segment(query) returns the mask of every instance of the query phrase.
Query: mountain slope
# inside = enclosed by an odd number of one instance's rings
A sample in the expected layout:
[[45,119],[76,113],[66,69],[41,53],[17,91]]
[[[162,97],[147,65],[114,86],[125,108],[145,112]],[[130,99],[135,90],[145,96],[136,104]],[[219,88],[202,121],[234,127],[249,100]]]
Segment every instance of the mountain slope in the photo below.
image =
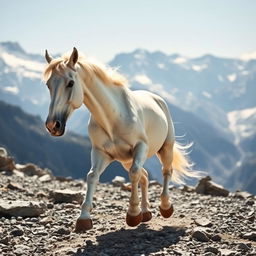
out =
[[237,167],[230,178],[229,184],[233,184],[230,186],[234,189],[244,190],[254,194],[256,194],[256,185],[255,187],[256,181],[256,154],[252,155],[246,156],[240,166]]
[[183,141],[189,141],[194,143],[190,156],[192,160],[195,164],[195,168],[201,170],[208,172],[219,182],[224,185],[223,179],[229,175],[230,170],[239,158],[240,154],[236,147],[230,141],[225,138],[224,134],[213,127],[193,114],[182,110],[174,106],[169,104],[169,108],[171,111],[176,131],[176,134],[178,137],[183,135]]
[[44,68],[45,64],[41,55],[32,55],[26,52],[22,49],[18,43],[5,42],[0,44],[0,99],[5,101],[16,105],[19,104],[23,109],[29,113],[35,114],[39,114],[42,116],[46,116],[47,106],[49,101],[49,97],[47,91],[46,86],[43,85],[41,81],[41,75]]
[[256,136],[255,132],[250,136],[246,136],[240,143],[241,147],[243,150],[243,155],[242,159],[238,163],[234,171],[230,177],[229,179],[229,183],[228,185],[235,189],[245,190],[250,192],[256,194],[256,188],[255,183],[256,185]]

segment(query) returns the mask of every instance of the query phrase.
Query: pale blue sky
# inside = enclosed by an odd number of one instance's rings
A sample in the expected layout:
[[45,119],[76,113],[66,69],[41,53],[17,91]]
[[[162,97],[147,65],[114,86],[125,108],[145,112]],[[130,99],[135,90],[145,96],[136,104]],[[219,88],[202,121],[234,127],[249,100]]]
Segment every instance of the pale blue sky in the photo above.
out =
[[48,0],[0,0],[1,15],[0,20],[0,41],[18,41],[26,51],[34,53],[43,53],[46,48],[52,53],[69,51],[74,45],[88,55],[97,57],[100,61],[109,61],[116,53],[132,51],[136,48],[144,48],[150,50],[160,50],[170,54],[179,53],[188,56],[198,56],[208,53],[221,56],[232,57],[237,57],[244,53],[256,51],[256,1],[252,0],[175,0],[129,0],[125,1],[119,0],[62,0],[58,1]]

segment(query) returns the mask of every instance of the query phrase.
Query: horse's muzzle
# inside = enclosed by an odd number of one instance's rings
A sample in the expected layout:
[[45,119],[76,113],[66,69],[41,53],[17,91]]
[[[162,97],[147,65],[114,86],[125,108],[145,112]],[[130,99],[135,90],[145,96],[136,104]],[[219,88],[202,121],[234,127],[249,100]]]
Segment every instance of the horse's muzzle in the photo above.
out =
[[62,136],[64,134],[65,130],[65,124],[62,122],[58,120],[54,121],[46,121],[45,125],[47,129],[52,136]]

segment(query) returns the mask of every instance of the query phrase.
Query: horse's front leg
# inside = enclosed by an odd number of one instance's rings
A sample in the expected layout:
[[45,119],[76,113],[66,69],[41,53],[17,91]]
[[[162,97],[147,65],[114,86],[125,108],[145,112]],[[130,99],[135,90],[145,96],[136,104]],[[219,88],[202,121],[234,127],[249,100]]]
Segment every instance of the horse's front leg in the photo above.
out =
[[148,147],[146,143],[142,142],[139,142],[134,149],[133,156],[133,161],[129,171],[129,176],[131,183],[131,194],[129,204],[129,208],[126,217],[126,221],[129,226],[136,226],[143,220],[143,216],[140,209],[139,204],[140,203],[138,193],[138,184],[140,180],[142,173],[142,169],[147,157],[148,151]]
[[93,198],[93,195],[100,176],[105,169],[110,163],[112,160],[109,156],[102,151],[101,151],[97,149],[93,148],[91,154],[91,158],[92,166],[88,174],[87,175],[87,187],[86,196],[81,208],[81,213],[78,219],[77,220],[75,230],[76,232],[80,232],[85,231],[92,228],[92,221],[90,215],[90,211],[92,210],[93,206],[92,202]]

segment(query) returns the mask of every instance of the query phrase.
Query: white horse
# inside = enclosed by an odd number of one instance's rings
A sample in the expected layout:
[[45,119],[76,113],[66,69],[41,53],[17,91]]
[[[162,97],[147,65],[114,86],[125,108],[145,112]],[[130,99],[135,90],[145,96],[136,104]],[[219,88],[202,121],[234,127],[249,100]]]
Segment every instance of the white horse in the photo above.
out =
[[[163,187],[159,209],[163,217],[168,218],[173,214],[173,207],[169,200],[168,186],[171,179],[177,183],[181,183],[184,176],[196,177],[199,175],[195,172],[190,170],[191,165],[185,156],[184,148],[178,145],[175,140],[173,123],[165,101],[159,96],[147,91],[132,91],[126,85],[126,81],[123,76],[112,70],[89,61],[85,58],[78,55],[78,51],[74,48],[72,54],[61,58],[53,59],[46,50],[45,56],[48,64],[44,72],[44,79],[50,91],[51,99],[48,116],[45,125],[52,136],[60,136],[64,134],[66,121],[73,111],[78,108],[84,103],[91,113],[88,129],[90,139],[92,144],[91,159],[91,168],[87,176],[87,189],[86,196],[81,208],[81,213],[76,223],[76,231],[84,231],[92,228],[92,221],[90,215],[93,206],[92,201],[96,185],[105,168],[114,160],[118,160],[129,173],[131,184],[131,193],[126,221],[129,226],[136,226],[141,222],[149,221],[152,217],[149,207],[148,194],[148,173],[143,167],[146,160],[156,154],[162,163]],[[140,183],[142,194],[141,205],[139,205],[138,188]]]

